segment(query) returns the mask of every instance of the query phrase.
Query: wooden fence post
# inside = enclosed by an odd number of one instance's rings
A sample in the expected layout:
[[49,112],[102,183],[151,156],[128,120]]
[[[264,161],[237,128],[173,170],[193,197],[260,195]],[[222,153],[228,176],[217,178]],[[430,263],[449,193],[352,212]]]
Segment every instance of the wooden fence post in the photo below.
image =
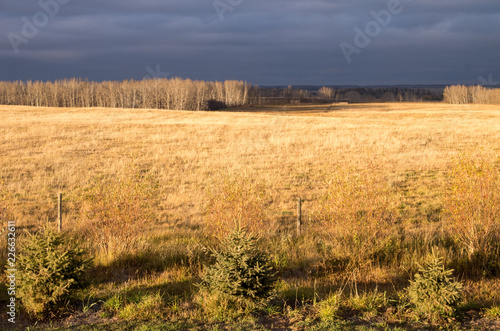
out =
[[301,198],[298,198],[297,205],[297,221],[296,228],[297,236],[300,236],[301,234],[301,228],[302,224],[301,215]]
[[62,230],[62,193],[59,193],[58,196],[58,231],[61,232]]

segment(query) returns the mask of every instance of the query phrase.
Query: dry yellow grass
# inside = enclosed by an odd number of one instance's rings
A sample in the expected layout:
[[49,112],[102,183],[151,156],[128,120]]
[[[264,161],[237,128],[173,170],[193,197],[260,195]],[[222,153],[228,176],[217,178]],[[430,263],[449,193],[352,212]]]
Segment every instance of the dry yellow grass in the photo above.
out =
[[[45,221],[47,217],[54,218],[56,195],[58,191],[65,193],[69,201],[72,193],[98,174],[112,174],[118,172],[133,159],[142,169],[150,169],[158,173],[161,186],[162,210],[160,221],[180,221],[197,222],[202,220],[203,189],[221,173],[236,173],[255,178],[264,183],[271,198],[268,209],[276,216],[285,211],[294,212],[295,198],[299,196],[305,199],[304,211],[314,210],[318,197],[325,192],[326,179],[336,166],[362,167],[370,163],[383,175],[395,182],[407,171],[436,172],[444,171],[453,157],[462,151],[482,149],[485,154],[496,156],[500,151],[500,107],[487,105],[452,105],[440,103],[381,103],[370,104],[269,107],[254,107],[233,112],[194,112],[124,109],[42,108],[19,106],[0,106],[0,178],[16,206],[18,222]],[[67,222],[71,222],[73,211],[67,210]],[[434,179],[428,179],[427,186],[432,187]]]
[[[96,176],[126,175],[127,170],[151,170],[160,184],[159,190],[152,190],[160,195],[159,218],[145,235],[148,240],[134,254],[108,260],[97,259],[91,288],[78,294],[87,302],[92,294],[99,300],[112,301],[114,296],[123,297],[144,290],[146,297],[160,300],[159,289],[175,297],[168,314],[182,318],[200,319],[201,313],[193,304],[193,286],[205,260],[200,243],[206,235],[205,228],[194,226],[203,220],[204,203],[213,198],[207,190],[225,188],[217,185],[217,180],[253,178],[264,189],[266,220],[294,219],[296,197],[304,198],[305,220],[326,202],[321,200],[327,190],[352,195],[348,185],[331,185],[342,168],[349,174],[370,176],[372,171],[384,188],[370,193],[384,192],[392,205],[387,209],[394,210],[404,222],[391,230],[402,243],[386,246],[397,251],[384,265],[367,256],[367,268],[357,266],[342,273],[335,273],[336,261],[327,254],[334,247],[322,241],[315,228],[298,238],[286,235],[271,236],[266,244],[274,263],[283,274],[279,289],[280,295],[289,304],[303,299],[310,303],[343,289],[348,302],[359,301],[358,290],[377,296],[378,291],[398,292],[407,285],[400,280],[415,274],[415,266],[433,245],[452,261],[460,261],[460,255],[435,242],[436,238],[448,241],[448,229],[440,221],[445,184],[459,154],[479,151],[486,161],[497,161],[500,154],[500,107],[435,103],[382,103],[374,104],[256,107],[225,112],[192,112],[126,109],[42,108],[0,105],[0,198],[9,200],[18,226],[41,223],[56,219],[57,192],[65,193],[64,229],[72,227],[79,214],[74,204],[81,187],[114,181],[95,181]],[[497,278],[478,282],[470,281],[466,288],[466,299],[482,308],[497,302]],[[367,202],[362,193],[360,198],[352,197],[351,205]],[[353,215],[365,207],[351,206]],[[405,239],[398,238],[398,230],[403,230]],[[188,308],[175,312],[177,304]],[[129,311],[123,308],[120,317]]]

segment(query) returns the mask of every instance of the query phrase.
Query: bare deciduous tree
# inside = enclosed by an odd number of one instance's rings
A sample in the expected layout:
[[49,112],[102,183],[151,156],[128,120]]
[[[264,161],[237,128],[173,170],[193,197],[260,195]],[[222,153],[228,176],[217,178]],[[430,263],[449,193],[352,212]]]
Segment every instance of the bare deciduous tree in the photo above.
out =
[[443,94],[444,98],[444,101],[453,104],[467,104],[471,103],[478,104],[500,104],[500,89],[496,89],[488,88],[481,86],[470,86],[457,85],[446,87]]
[[57,107],[108,107],[131,108],[148,108],[186,110],[207,110],[207,104],[209,100],[216,101],[229,106],[240,106],[248,103],[250,84],[239,81],[214,82],[196,81],[181,78],[142,80],[141,81],[129,80],[119,82],[113,81],[91,82],[74,78],[52,82],[34,82],[30,81],[24,82],[0,82],[0,104]]

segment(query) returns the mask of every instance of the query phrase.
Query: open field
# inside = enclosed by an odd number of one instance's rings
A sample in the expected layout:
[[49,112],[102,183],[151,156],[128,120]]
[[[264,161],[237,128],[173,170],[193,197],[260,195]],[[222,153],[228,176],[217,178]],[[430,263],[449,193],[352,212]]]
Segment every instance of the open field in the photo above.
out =
[[[461,155],[481,156],[486,162],[498,165],[500,153],[500,107],[490,105],[451,105],[440,103],[378,103],[368,104],[263,107],[239,108],[229,112],[189,112],[158,110],[78,108],[42,108],[19,106],[0,106],[0,180],[5,200],[20,230],[55,221],[57,192],[64,193],[64,230],[79,229],[79,203],[83,188],[93,184],[97,179],[119,177],[132,163],[138,172],[153,174],[158,187],[155,191],[155,219],[144,228],[145,251],[159,253],[150,259],[133,251],[129,261],[116,256],[107,258],[98,256],[90,289],[75,295],[75,302],[107,302],[117,293],[161,293],[166,299],[160,305],[169,314],[157,313],[156,317],[179,321],[173,326],[182,329],[200,327],[199,321],[207,318],[196,303],[196,283],[205,260],[196,252],[198,243],[210,243],[210,234],[204,230],[212,191],[228,178],[244,178],[259,185],[264,201],[269,244],[265,244],[281,276],[279,302],[268,315],[248,316],[248,328],[306,328],[316,327],[316,304],[341,288],[348,301],[340,310],[341,319],[353,322],[338,327],[405,326],[412,317],[389,313],[390,297],[402,292],[430,247],[437,247],[451,266],[460,270],[463,274],[454,274],[466,284],[463,307],[467,328],[475,327],[470,320],[480,320],[476,328],[499,327],[496,317],[484,318],[483,311],[500,306],[500,283],[495,273],[479,277],[461,264],[462,254],[453,238],[453,229],[446,227],[443,206],[452,171]],[[347,274],[338,273],[318,247],[315,227],[324,211],[325,196],[332,187],[332,179],[339,170],[370,175],[385,184],[390,191],[387,206],[398,213],[394,218],[400,232],[417,240],[401,239],[391,250],[408,253],[387,260],[351,266]],[[111,317],[118,316],[127,323],[141,318],[125,311],[100,313],[103,304],[99,303],[86,317],[71,317],[63,323],[78,323],[79,318],[88,322],[108,323]],[[297,197],[303,198],[304,236],[295,239],[288,228],[294,224]],[[212,327],[221,327],[215,318]],[[162,249],[170,253],[159,254]]]
[[497,106],[447,105],[438,103],[406,104],[361,104],[342,106],[321,106],[253,108],[246,112],[193,112],[101,109],[69,109],[18,107],[1,107],[0,140],[0,177],[8,191],[21,200],[35,201],[25,218],[19,215],[21,222],[31,222],[36,219],[46,220],[45,209],[53,209],[53,202],[58,192],[69,194],[86,183],[98,174],[112,174],[122,169],[125,164],[133,160],[142,168],[157,171],[161,183],[163,222],[168,219],[197,222],[202,219],[202,200],[204,188],[221,172],[242,173],[263,182],[272,196],[271,211],[294,211],[295,196],[306,200],[305,211],[313,209],[315,198],[325,190],[325,178],[336,165],[362,167],[371,162],[382,174],[397,182],[406,172],[445,172],[453,157],[464,151],[482,149],[486,154],[498,155],[500,148],[500,112]]

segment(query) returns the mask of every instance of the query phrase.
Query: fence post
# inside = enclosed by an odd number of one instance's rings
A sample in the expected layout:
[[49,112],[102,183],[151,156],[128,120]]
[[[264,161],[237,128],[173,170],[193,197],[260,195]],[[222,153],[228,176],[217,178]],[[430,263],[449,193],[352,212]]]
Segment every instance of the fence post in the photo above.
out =
[[297,205],[297,221],[296,228],[297,236],[300,236],[301,234],[301,228],[302,224],[301,217],[301,198],[298,198]]
[[62,193],[59,193],[58,196],[58,231],[61,232],[62,230]]

